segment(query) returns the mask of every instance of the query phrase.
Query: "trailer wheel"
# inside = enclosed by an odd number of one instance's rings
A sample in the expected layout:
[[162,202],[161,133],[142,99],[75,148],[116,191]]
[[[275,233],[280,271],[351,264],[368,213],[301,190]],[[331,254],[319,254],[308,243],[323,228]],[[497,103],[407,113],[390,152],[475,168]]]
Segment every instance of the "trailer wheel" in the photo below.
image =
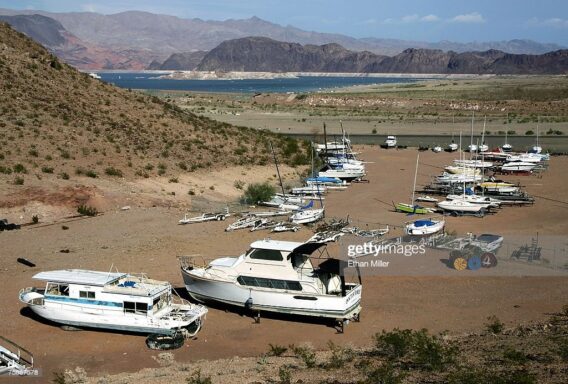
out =
[[489,252],[485,252],[481,257],[481,264],[483,268],[488,268],[495,267],[497,264],[497,260],[496,256],[493,253]]
[[467,269],[468,264],[467,260],[463,257],[456,257],[453,263],[454,270],[455,269],[459,271],[462,271],[466,269]]
[[184,343],[184,337],[180,332],[177,332],[173,335],[164,335],[152,334],[147,337],[146,342],[148,348],[155,350],[171,350],[180,348]]
[[477,270],[481,268],[481,258],[478,256],[471,256],[467,261],[467,266],[469,270]]

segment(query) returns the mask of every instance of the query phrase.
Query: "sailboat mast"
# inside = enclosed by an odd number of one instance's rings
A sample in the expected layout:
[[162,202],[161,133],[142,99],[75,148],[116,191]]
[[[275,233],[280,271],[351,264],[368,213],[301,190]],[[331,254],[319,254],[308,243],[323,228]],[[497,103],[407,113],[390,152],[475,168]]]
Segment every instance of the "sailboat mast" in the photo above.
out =
[[412,196],[411,205],[414,206],[415,194],[415,189],[416,185],[417,175],[419,160],[419,154],[418,152],[417,156],[415,172],[414,179]]
[[472,111],[471,131],[470,146],[470,158],[471,160],[473,156],[472,152],[473,146],[473,138],[474,120],[474,111]]
[[327,157],[328,152],[327,141],[327,134],[325,121],[323,124],[324,138],[325,156]]
[[285,196],[285,193],[279,169],[275,152],[273,147],[272,142],[270,142],[270,146],[273,154],[275,164],[277,173],[283,196]]

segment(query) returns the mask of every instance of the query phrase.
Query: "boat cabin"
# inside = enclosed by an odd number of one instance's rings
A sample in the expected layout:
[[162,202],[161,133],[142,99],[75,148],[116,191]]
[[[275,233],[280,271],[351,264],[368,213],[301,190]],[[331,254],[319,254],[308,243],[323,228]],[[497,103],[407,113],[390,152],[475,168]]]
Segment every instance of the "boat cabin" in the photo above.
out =
[[171,303],[171,285],[167,282],[153,280],[141,275],[135,275],[119,273],[79,270],[61,270],[42,272],[32,277],[37,280],[47,281],[43,298],[44,302],[58,302],[73,305],[95,307],[107,310],[122,311],[126,314],[147,315],[154,315]]

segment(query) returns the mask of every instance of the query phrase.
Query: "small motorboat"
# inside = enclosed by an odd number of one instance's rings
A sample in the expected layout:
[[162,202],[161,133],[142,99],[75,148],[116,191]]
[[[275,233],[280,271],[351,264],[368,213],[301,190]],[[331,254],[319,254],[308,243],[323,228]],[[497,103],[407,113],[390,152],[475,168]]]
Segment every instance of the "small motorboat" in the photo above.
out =
[[271,232],[276,232],[274,233],[283,232],[297,232],[300,228],[300,226],[287,222],[280,222],[272,228]]
[[443,151],[441,150],[443,150],[441,146],[437,145],[433,147],[432,150],[435,153],[439,153]]
[[406,223],[405,228],[405,233],[408,235],[417,236],[421,236],[430,235],[438,232],[443,230],[445,226],[445,221],[442,219],[423,219],[410,222]]
[[[312,242],[292,242],[267,239],[253,242],[250,246],[249,250],[237,257],[224,257],[213,260],[206,266],[199,266],[192,257],[180,258],[182,276],[189,295],[199,301],[210,301],[258,312],[263,311],[334,319],[341,322],[358,318],[361,308],[361,299],[362,285],[358,283],[347,283],[345,276],[346,262],[330,257],[326,249],[326,243]],[[317,259],[317,266],[312,265],[312,259]]]
[[417,201],[427,202],[431,202],[433,203],[438,202],[438,199],[435,198],[427,195],[423,196],[419,196],[414,199]]
[[322,208],[316,209],[307,209],[301,210],[295,213],[291,217],[291,222],[295,224],[306,224],[315,222],[322,219],[325,213],[323,206]]
[[384,143],[384,147],[387,148],[395,148],[397,145],[397,140],[396,136],[388,135]]

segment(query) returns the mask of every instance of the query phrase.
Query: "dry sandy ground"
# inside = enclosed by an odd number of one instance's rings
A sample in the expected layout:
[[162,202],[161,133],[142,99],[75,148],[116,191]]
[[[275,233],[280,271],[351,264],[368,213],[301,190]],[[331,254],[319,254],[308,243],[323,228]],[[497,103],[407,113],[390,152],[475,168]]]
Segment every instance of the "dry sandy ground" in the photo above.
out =
[[[130,204],[125,195],[117,195],[112,206],[133,205],[131,210],[109,209],[101,216],[67,222],[68,230],[63,230],[60,223],[0,233],[0,277],[2,284],[0,295],[0,317],[3,322],[2,333],[33,352],[43,375],[37,382],[45,382],[55,372],[82,366],[89,376],[100,376],[160,366],[155,359],[159,352],[146,349],[144,336],[92,331],[69,332],[32,316],[17,299],[19,289],[35,284],[31,278],[38,271],[66,268],[105,270],[113,268],[126,272],[146,272],[152,277],[171,281],[184,295],[176,255],[201,254],[208,258],[240,254],[252,241],[270,235],[257,232],[223,232],[227,223],[217,222],[186,226],[175,225],[186,209],[182,206],[151,206]],[[277,317],[264,317],[259,325],[243,314],[221,308],[211,308],[204,328],[195,340],[188,341],[182,348],[173,352],[176,361],[186,363],[198,360],[256,356],[267,351],[269,343],[285,345],[309,342],[317,348],[324,348],[330,339],[337,344],[368,345],[373,334],[383,329],[402,328],[427,328],[433,331],[465,332],[482,328],[488,316],[495,315],[508,325],[543,319],[566,303],[568,292],[568,275],[565,270],[507,262],[507,255],[500,255],[501,272],[511,269],[514,273],[473,271],[459,272],[446,268],[439,253],[430,253],[413,265],[424,266],[424,274],[408,273],[404,263],[399,265],[398,273],[377,273],[364,279],[362,322],[349,324],[345,334],[338,334],[330,324]],[[542,176],[519,176],[509,178],[521,182],[529,192],[542,197],[531,207],[502,209],[498,214],[482,218],[448,218],[448,231],[527,236],[549,235],[558,242],[555,265],[560,265],[568,231],[565,169],[568,165],[568,158],[560,157],[551,159],[550,169]],[[326,201],[327,218],[350,216],[356,225],[374,228],[387,224],[399,226],[409,218],[393,212],[386,202],[410,200],[416,155],[416,150],[389,151],[367,147],[361,149],[361,156],[368,161],[368,183],[355,184],[348,191],[331,193]],[[439,167],[450,162],[454,155],[427,153],[420,156],[419,184],[427,182],[430,176],[440,172]],[[278,234],[274,238],[303,241],[313,233],[307,228],[296,233]],[[28,268],[15,262],[17,257],[24,257],[36,262],[37,268]],[[235,179],[245,179],[242,169],[225,171]],[[265,176],[272,177],[273,170],[266,169]],[[397,227],[391,235],[401,232]],[[60,253],[67,248],[71,253]]]

